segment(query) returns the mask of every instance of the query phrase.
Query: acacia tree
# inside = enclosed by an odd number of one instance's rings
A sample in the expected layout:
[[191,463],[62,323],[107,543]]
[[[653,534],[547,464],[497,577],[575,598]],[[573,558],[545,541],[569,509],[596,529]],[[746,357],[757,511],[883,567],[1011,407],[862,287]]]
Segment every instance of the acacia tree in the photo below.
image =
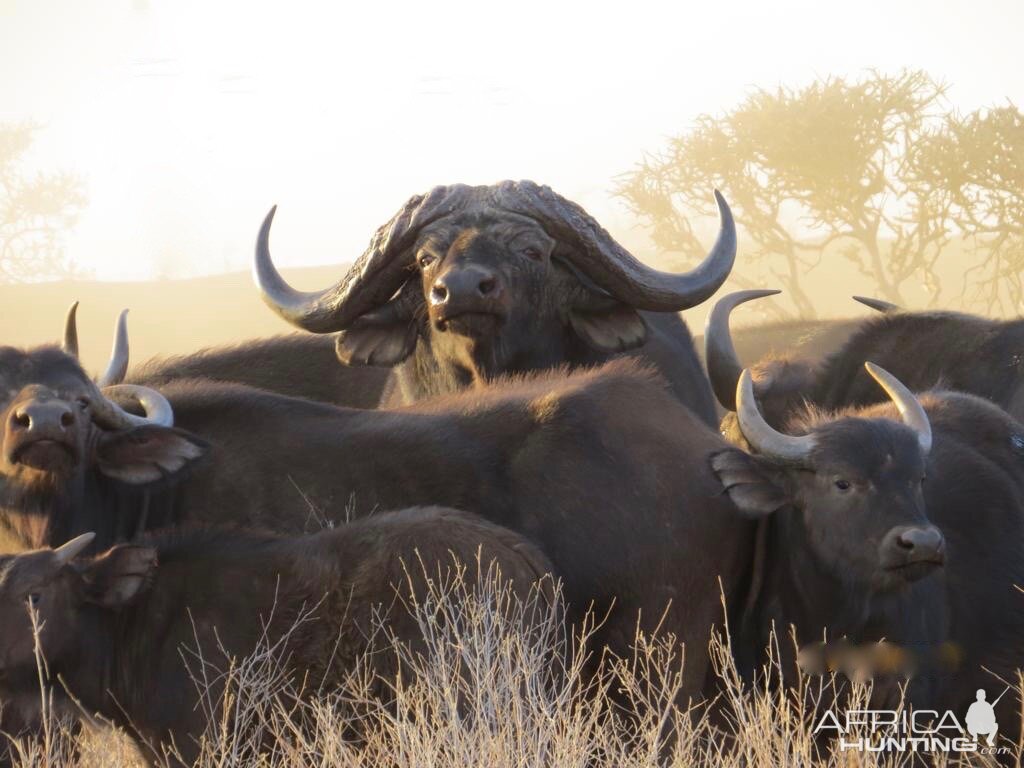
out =
[[68,173],[44,173],[28,174],[22,167],[24,156],[34,140],[36,128],[30,125],[0,126],[0,282],[14,282],[72,276],[79,273],[65,253],[64,238],[77,219],[86,202],[81,179]]
[[956,226],[975,262],[965,273],[962,296],[966,303],[984,305],[989,311],[1010,309],[1018,314],[1024,309],[1024,166],[1024,116],[1016,106],[1010,104],[1002,107],[978,110],[963,116],[953,114],[946,117],[941,126],[916,146],[909,159],[912,174],[922,186],[942,190],[942,204],[948,207]]
[[696,255],[701,253],[689,216],[711,214],[707,202],[711,187],[721,187],[733,207],[747,242],[755,244],[752,256],[780,282],[801,315],[815,317],[814,304],[801,285],[801,277],[827,256],[846,258],[874,282],[878,296],[903,305],[902,285],[917,274],[934,297],[940,289],[934,263],[950,235],[950,199],[908,170],[908,149],[933,132],[943,107],[945,87],[919,70],[891,76],[875,73],[857,82],[832,77],[800,89],[757,90],[738,106],[720,116],[702,115],[689,131],[671,140],[667,152],[645,158],[636,170],[622,178],[618,191],[635,214],[650,226],[655,244],[664,250]]

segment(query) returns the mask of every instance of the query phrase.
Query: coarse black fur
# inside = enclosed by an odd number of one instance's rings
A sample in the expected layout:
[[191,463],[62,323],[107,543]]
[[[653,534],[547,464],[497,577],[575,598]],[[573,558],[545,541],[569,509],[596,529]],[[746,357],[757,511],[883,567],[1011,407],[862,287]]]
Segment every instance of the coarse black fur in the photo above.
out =
[[284,395],[358,408],[373,408],[379,404],[388,374],[386,370],[373,367],[355,367],[339,366],[332,339],[308,334],[286,334],[268,338],[256,339],[232,345],[206,348],[186,355],[154,358],[130,370],[126,381],[157,388],[182,378],[204,378],[247,385]]
[[[419,508],[385,513],[310,536],[285,537],[234,530],[173,531],[144,537],[87,560],[60,567],[49,549],[0,558],[0,615],[6,631],[0,643],[0,690],[6,698],[39,697],[31,628],[25,605],[26,594],[33,594],[42,627],[40,638],[50,681],[60,680],[83,707],[123,727],[139,744],[143,755],[154,765],[164,765],[163,748],[173,743],[178,749],[170,764],[193,765],[200,738],[218,726],[225,679],[213,672],[254,653],[273,651],[294,691],[307,696],[335,691],[367,653],[379,695],[385,695],[399,673],[397,658],[390,646],[392,636],[418,654],[425,650],[422,630],[406,601],[425,602],[432,582],[445,581],[457,566],[465,566],[465,585],[471,594],[489,578],[513,591],[524,611],[511,604],[508,620],[522,622],[519,632],[552,631],[537,626],[554,612],[554,569],[541,552],[522,537],[474,516],[445,508]],[[200,704],[204,695],[215,705],[213,714]],[[378,631],[382,619],[387,621],[388,634]],[[206,691],[197,680],[211,681]]]

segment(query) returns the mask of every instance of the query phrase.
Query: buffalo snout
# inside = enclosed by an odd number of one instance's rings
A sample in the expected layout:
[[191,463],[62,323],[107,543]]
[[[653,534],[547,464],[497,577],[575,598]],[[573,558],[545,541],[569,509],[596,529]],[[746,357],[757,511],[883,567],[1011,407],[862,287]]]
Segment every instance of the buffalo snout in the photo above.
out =
[[448,270],[435,281],[430,290],[429,301],[439,320],[449,320],[463,314],[502,314],[504,309],[503,302],[505,290],[502,277],[492,269],[481,265],[469,265]]
[[898,526],[888,531],[881,544],[881,553],[883,564],[887,569],[900,573],[911,580],[921,577],[933,568],[944,564],[945,560],[946,543],[943,534],[935,525]]
[[74,463],[76,442],[75,429],[78,420],[76,410],[71,404],[52,396],[41,395],[18,403],[9,410],[5,426],[4,443],[5,454],[9,462],[47,471],[59,471],[68,469]]

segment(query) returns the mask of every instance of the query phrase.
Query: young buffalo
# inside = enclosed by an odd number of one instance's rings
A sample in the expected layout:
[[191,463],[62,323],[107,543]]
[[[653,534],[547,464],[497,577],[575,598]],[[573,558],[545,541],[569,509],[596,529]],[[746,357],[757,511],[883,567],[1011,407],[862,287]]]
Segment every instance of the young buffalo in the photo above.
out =
[[[1024,427],[990,402],[963,393],[931,392],[918,399],[891,374],[869,363],[867,369],[894,402],[830,413],[808,406],[792,416],[779,433],[757,407],[751,372],[742,372],[736,398],[736,423],[752,453],[736,449],[716,453],[711,463],[729,497],[745,515],[760,522],[741,640],[735,643],[748,667],[765,644],[772,624],[779,630],[794,626],[800,643],[845,637],[855,643],[871,643],[884,639],[904,647],[925,664],[907,694],[916,707],[964,712],[982,687],[995,697],[1024,664],[1020,641],[1024,628],[1019,587],[1024,575]],[[1003,736],[1013,739],[1021,730],[1017,702],[1007,695],[997,710]]]
[[[553,599],[550,564],[538,549],[513,532],[456,510],[431,506],[384,514],[311,536],[291,538],[216,529],[161,534],[113,548],[93,558],[73,560],[93,539],[85,533],[57,549],[43,549],[0,559],[0,689],[6,699],[40,700],[30,605],[36,613],[50,681],[60,678],[86,711],[98,713],[135,736],[148,759],[163,764],[163,752],[170,743],[188,766],[198,755],[197,739],[207,730],[210,713],[185,663],[198,651],[220,668],[261,648],[273,647],[296,685],[313,690],[335,688],[369,647],[377,618],[386,612],[393,635],[414,648],[423,642],[417,622],[401,601],[411,593],[422,602],[428,577],[453,566],[453,558],[468,566],[467,573],[487,574],[491,562],[520,601],[539,597],[543,606]],[[397,674],[395,653],[373,653],[371,663],[383,686]],[[217,702],[223,693],[223,679],[206,668],[212,685],[207,702]]]

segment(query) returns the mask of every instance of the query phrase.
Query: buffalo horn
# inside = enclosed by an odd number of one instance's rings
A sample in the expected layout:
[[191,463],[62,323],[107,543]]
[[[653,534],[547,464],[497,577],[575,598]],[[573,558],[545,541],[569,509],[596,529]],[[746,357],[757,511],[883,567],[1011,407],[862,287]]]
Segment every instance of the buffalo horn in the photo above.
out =
[[898,379],[886,370],[870,362],[866,362],[865,367],[868,372],[885,391],[894,403],[905,425],[912,429],[917,435],[921,450],[927,455],[931,448],[932,442],[932,432],[928,416],[920,402],[910,390]]
[[754,395],[752,379],[749,370],[743,370],[739,378],[736,394],[737,416],[742,433],[752,448],[767,458],[789,463],[799,464],[804,462],[814,447],[816,442],[812,436],[795,436],[787,435],[776,430],[767,423],[760,412]]
[[76,314],[80,302],[76,301],[71,304],[66,315],[62,348],[66,354],[77,359],[79,354],[77,323]]
[[689,308],[709,298],[728,278],[736,256],[736,231],[730,208],[718,190],[714,193],[721,221],[718,237],[712,249],[698,266],[683,275],[663,272],[644,265],[618,243],[580,206],[531,181],[507,181],[491,186],[472,187],[465,185],[437,186],[425,195],[414,196],[374,235],[368,248],[339,282],[323,291],[303,292],[290,287],[274,266],[269,249],[269,234],[276,207],[267,214],[258,234],[254,264],[254,279],[265,302],[286,321],[310,332],[327,333],[345,329],[358,317],[388,302],[409,278],[414,258],[413,247],[422,228],[436,221],[463,212],[503,211],[533,219],[567,249],[562,257],[610,295],[636,309],[667,312]]
[[71,562],[74,558],[88,547],[95,537],[95,532],[86,532],[68,541],[53,551],[54,556],[58,565],[63,566]]
[[707,318],[704,337],[705,349],[705,361],[710,382],[715,395],[722,407],[729,411],[736,411],[736,388],[743,366],[739,359],[732,340],[729,326],[730,316],[734,308],[743,303],[756,299],[779,294],[779,290],[766,289],[762,290],[744,290],[730,293],[718,300]]

